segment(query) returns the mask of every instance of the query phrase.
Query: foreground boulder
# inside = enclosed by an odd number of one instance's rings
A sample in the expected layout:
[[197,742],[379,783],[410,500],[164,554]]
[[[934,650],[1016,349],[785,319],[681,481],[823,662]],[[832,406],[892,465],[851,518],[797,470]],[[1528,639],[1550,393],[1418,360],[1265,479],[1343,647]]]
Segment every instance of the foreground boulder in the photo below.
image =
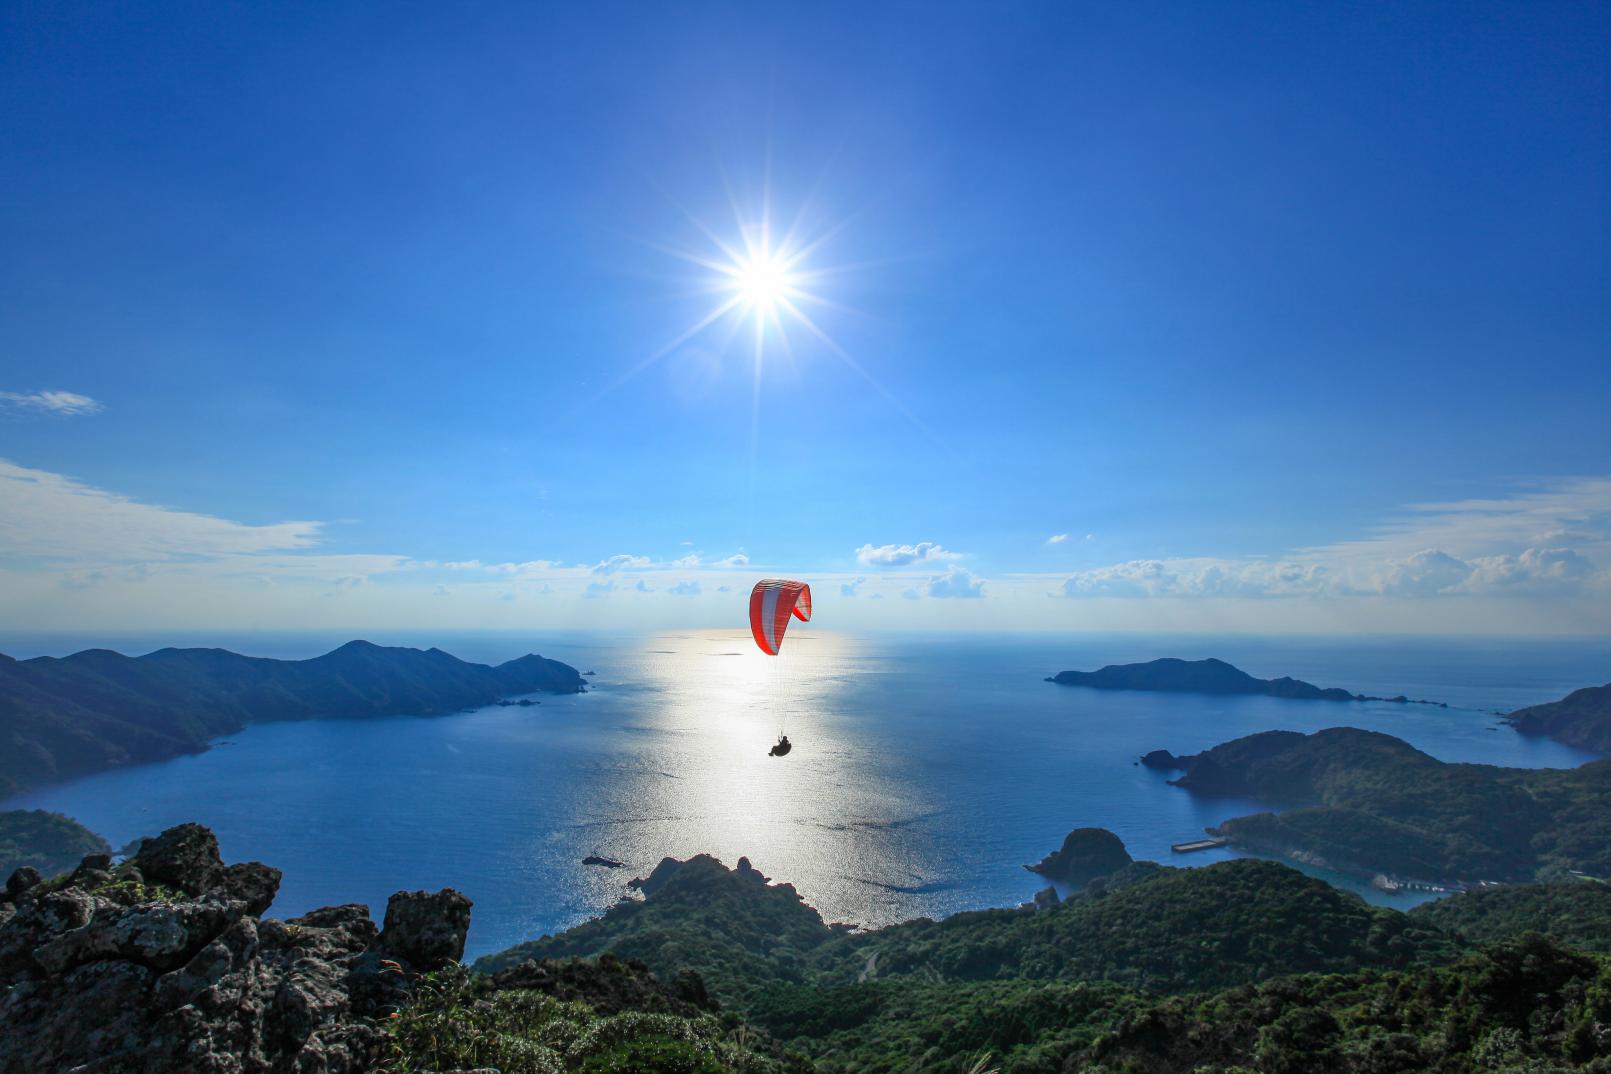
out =
[[461,960],[470,920],[471,901],[452,888],[434,894],[422,891],[394,893],[388,903],[379,943],[398,958],[411,963],[423,971],[434,971],[449,963]]
[[115,868],[101,855],[54,882],[19,874],[0,897],[0,1071],[174,1074],[236,1074],[240,1072],[345,1074],[373,1069],[385,1038],[382,1023],[408,999],[416,976],[462,956],[471,902],[457,891],[401,893],[391,901],[383,934],[362,905],[325,908],[288,921],[260,918],[276,894],[280,872],[258,862],[224,866],[211,831],[190,823],[145,840],[135,857]]

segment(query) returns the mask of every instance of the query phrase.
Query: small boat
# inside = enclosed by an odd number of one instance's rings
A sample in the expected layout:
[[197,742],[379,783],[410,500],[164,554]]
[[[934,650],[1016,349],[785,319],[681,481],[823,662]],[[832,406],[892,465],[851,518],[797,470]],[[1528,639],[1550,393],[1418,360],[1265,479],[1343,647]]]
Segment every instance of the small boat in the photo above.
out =
[[623,867],[625,863],[617,860],[597,855],[589,855],[582,860],[583,865],[599,866],[613,869]]

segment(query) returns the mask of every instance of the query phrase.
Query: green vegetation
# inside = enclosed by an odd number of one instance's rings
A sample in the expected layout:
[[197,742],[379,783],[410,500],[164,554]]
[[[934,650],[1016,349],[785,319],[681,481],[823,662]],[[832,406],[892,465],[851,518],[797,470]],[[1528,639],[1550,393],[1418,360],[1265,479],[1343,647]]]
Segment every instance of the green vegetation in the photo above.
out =
[[[735,1017],[688,1009],[600,1011],[584,1000],[564,1000],[537,988],[504,987],[489,978],[472,978],[463,967],[454,967],[425,977],[415,988],[413,1001],[393,1015],[385,1070],[394,1074],[492,1067],[505,1074],[773,1074],[809,1069],[802,1060],[789,1058],[772,1041],[752,1031]],[[641,970],[612,961],[576,969],[616,976],[642,974]]]
[[1396,967],[1455,957],[1460,951],[1448,935],[1394,911],[1371,907],[1356,897],[1277,863],[1241,859],[1198,869],[1170,869],[1138,862],[1054,907],[1034,912],[995,910],[959,914],[938,922],[923,919],[863,934],[832,929],[787,885],[766,885],[756,874],[730,871],[704,855],[668,871],[642,903],[627,904],[574,929],[482,959],[476,969],[491,973],[530,958],[589,957],[604,953],[641,961],[663,978],[685,969],[697,972],[721,1001],[746,1008],[760,993],[781,986],[845,987],[861,982],[904,978],[929,983],[1002,980],[1106,981],[1161,992],[1219,987],[1304,971],[1347,972],[1366,967]]
[[696,971],[725,1002],[740,998],[768,984],[805,981],[804,961],[808,953],[845,931],[831,928],[788,884],[772,885],[752,869],[729,870],[713,857],[700,855],[680,863],[667,858],[643,884],[647,897],[643,902],[622,902],[604,915],[557,936],[526,943],[477,961],[477,971],[493,972],[514,966],[527,959],[589,957],[608,952],[621,958],[640,960],[666,979],[681,969]]
[[1519,881],[1563,876],[1575,869],[1599,876],[1611,872],[1611,761],[1594,762],[1573,770],[1521,769],[1441,762],[1388,735],[1338,727],[1314,733],[1268,732],[1234,740],[1178,762],[1187,772],[1176,784],[1198,793],[1257,798],[1289,806],[1288,810],[1231,819],[1217,829],[1239,846],[1266,853],[1297,853],[1340,869],[1365,873],[1386,872],[1415,878]]
[[1582,951],[1611,954],[1611,887],[1593,881],[1566,881],[1554,883],[1505,886],[1478,889],[1418,906],[1409,913],[1413,919],[1462,937],[1475,944],[1487,944],[1514,939],[1529,932],[1537,932]]
[[[1406,914],[1376,907],[1273,861],[1241,860],[1185,870],[1136,861],[1055,906],[1034,911],[987,911],[857,933],[829,926],[786,885],[769,885],[754,870],[731,871],[703,855],[686,863],[666,862],[643,884],[647,898],[575,929],[482,960],[477,969],[519,966],[523,959],[555,954],[639,958],[664,981],[693,971],[728,1008],[719,1020],[726,1043],[765,1040],[768,1061],[790,1061],[780,1046],[828,1074],[963,1073],[974,1067],[1012,1074],[1260,1074],[1435,1071],[1441,1074],[1547,1074],[1554,1071],[1611,1072],[1611,960],[1591,952],[1611,948],[1611,891],[1591,882],[1493,889],[1453,897]],[[656,1021],[672,1045],[642,1041],[602,1062],[640,1064],[597,1069],[712,1070],[674,1048],[699,1031]],[[436,1058],[469,1066],[470,1055]],[[735,1061],[707,1051],[711,1064]]]
[[999,910],[959,914],[939,922],[917,921],[849,938],[819,950],[810,962],[822,982],[849,983],[875,958],[873,977],[911,976],[933,981],[1009,979],[1107,981],[1159,993],[1221,987],[1299,971],[1346,972],[1368,966],[1395,967],[1451,957],[1458,951],[1445,935],[1393,911],[1371,907],[1356,897],[1277,863],[1244,859],[1193,869],[1150,868],[1145,878],[1114,890],[1102,886],[1035,913]]
[[1120,1021],[1148,1010],[1154,999],[1108,984],[1016,980],[944,984],[880,981],[835,988],[788,986],[765,993],[746,1016],[793,1048],[811,1057],[819,1071],[882,1074],[931,1071],[940,1074],[963,1074],[977,1057],[989,1056],[988,1070],[1062,1072],[1070,1061],[1083,1056]]
[[75,868],[86,855],[108,854],[112,851],[105,839],[64,815],[42,810],[26,811],[0,811],[0,884],[18,867],[30,866],[46,877]]
[[1207,1074],[1258,1071],[1262,1074],[1386,1074],[1431,1071],[1441,1074],[1547,1074],[1568,1070],[1611,1071],[1611,1041],[1603,1028],[1611,1018],[1611,963],[1568,950],[1534,934],[1480,952],[1447,966],[1329,976],[1306,975],[1212,993],[1161,1000],[1125,1018],[1091,1050],[1080,1069],[1131,1074]]
[[1611,961],[1573,952],[1534,934],[1443,966],[1393,970],[1368,969],[1340,975],[1307,974],[1175,997],[1150,996],[1107,985],[1018,981],[965,985],[865,984],[846,989],[792,989],[759,1003],[749,1016],[814,1060],[822,1072],[961,1074],[967,1057],[988,1053],[1003,1072],[1014,1074],[1252,1074],[1440,1072],[1444,1074],[1543,1074],[1567,1070],[1611,1071],[1611,1040],[1603,1029],[1611,1015]]

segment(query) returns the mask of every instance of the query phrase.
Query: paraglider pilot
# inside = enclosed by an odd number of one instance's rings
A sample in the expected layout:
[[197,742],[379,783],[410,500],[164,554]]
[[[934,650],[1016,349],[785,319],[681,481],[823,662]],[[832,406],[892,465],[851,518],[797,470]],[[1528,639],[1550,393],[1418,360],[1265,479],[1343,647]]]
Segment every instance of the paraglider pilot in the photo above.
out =
[[781,735],[777,744],[774,745],[769,752],[769,756],[781,757],[789,753],[792,748],[792,744],[786,735]]

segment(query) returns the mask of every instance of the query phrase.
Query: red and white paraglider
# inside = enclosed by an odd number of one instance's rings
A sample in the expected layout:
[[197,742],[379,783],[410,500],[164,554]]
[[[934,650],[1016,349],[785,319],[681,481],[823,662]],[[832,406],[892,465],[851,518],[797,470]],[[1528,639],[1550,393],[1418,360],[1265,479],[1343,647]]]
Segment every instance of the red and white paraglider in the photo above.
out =
[[[812,612],[812,599],[809,585],[800,581],[780,579],[762,579],[753,587],[750,598],[750,623],[756,644],[767,657],[779,658],[782,653],[786,632],[792,620],[810,621]],[[770,756],[785,756],[792,748],[782,723],[788,701],[779,685],[779,670],[773,673],[773,702],[779,713],[779,740],[769,752]]]

